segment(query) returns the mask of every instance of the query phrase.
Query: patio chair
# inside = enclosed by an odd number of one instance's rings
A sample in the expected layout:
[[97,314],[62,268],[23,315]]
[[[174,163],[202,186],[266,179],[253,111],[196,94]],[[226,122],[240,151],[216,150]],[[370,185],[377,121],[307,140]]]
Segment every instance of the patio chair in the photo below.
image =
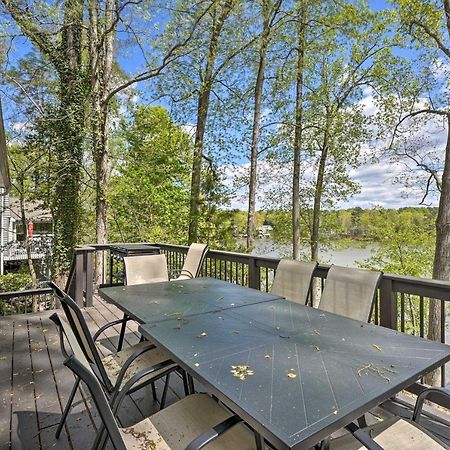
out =
[[[110,322],[103,326],[92,336],[85,321],[82,311],[74,301],[68,295],[63,293],[54,283],[50,283],[64,310],[65,315],[70,325],[72,332],[68,338],[73,348],[75,338],[86,358],[95,370],[104,389],[110,398],[114,398],[119,395],[124,385],[131,379],[135,379],[142,370],[150,370],[145,378],[139,377],[139,382],[130,393],[150,384],[152,388],[153,398],[157,400],[154,382],[161,378],[166,377],[165,384],[160,403],[162,409],[166,399],[170,373],[179,368],[165,352],[148,342],[141,342],[125,349],[104,357],[100,355],[95,343],[101,334],[114,325],[122,324],[125,319],[120,319]],[[76,379],[56,432],[56,437],[58,438],[69,412],[76,392],[79,386],[80,379]],[[60,328],[60,321],[56,313],[50,317]],[[183,380],[186,389],[187,381]]]
[[329,270],[319,304],[319,309],[364,322],[368,322],[369,320],[376,291],[381,278],[382,273],[363,269],[343,267],[332,265]]
[[205,259],[208,248],[206,244],[194,243],[190,245],[183,266],[181,270],[175,269],[171,271],[170,278],[179,280],[195,278],[199,276],[204,259]]
[[439,395],[444,395],[450,398],[450,393],[445,388],[427,388],[418,396],[414,410],[412,420],[400,418],[395,416],[369,427],[360,429],[353,422],[346,427],[350,433],[340,437],[327,439],[322,443],[321,450],[358,450],[366,448],[373,450],[396,450],[400,449],[417,450],[422,450],[449,449],[450,447],[427,430],[420,426],[419,421],[424,401],[430,394]]
[[[98,380],[81,350],[74,348],[73,354],[67,358],[64,364],[73,371],[75,375],[87,385],[103,423],[97,435],[93,449],[103,448],[106,442],[106,432],[116,450],[133,449],[176,450],[198,450],[207,445],[208,450],[228,450],[232,449],[247,450],[253,450],[257,448],[254,435],[241,423],[242,419],[231,413],[206,394],[192,394],[134,425],[120,429],[115,418],[122,399],[118,396],[112,404],[108,403],[107,399]],[[132,388],[133,380],[129,379],[124,389]]]
[[314,270],[317,266],[317,263],[292,260],[286,259],[281,259],[278,265],[270,293],[286,298],[286,299],[297,303],[306,304],[311,285]]
[[124,257],[125,274],[126,285],[132,285],[157,282],[169,281],[166,257],[162,254],[157,255],[144,255]]

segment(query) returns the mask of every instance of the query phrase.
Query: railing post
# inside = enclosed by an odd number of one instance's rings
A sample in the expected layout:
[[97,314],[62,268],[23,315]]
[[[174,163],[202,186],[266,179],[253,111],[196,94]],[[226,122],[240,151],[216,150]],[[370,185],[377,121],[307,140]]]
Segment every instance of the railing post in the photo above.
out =
[[386,327],[386,328],[397,329],[397,303],[393,289],[392,283],[393,284],[392,280],[386,279],[383,277],[381,281],[380,288],[380,325]]
[[83,252],[79,249],[75,249],[76,254],[75,255],[75,282],[73,285],[74,292],[72,293],[73,298],[78,305],[82,307],[84,306],[83,301],[84,279],[83,275],[84,269],[84,256]]
[[260,270],[258,266],[256,264],[256,259],[252,257],[249,257],[248,264],[248,287],[260,290]]
[[90,250],[86,250],[85,257],[85,306],[88,307],[92,306],[93,302],[93,281],[94,283],[93,274],[93,249],[88,249]]

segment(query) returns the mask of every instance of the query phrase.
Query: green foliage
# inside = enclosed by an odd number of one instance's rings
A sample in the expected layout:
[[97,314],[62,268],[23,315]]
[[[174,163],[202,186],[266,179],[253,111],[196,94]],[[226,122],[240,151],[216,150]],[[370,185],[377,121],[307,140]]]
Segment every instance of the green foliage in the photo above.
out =
[[0,275],[0,292],[10,292],[23,290],[27,288],[31,282],[31,276],[26,273],[9,273],[4,275]]
[[139,241],[160,241],[182,243],[186,241],[188,213],[190,169],[191,165],[192,144],[189,137],[183,129],[172,122],[166,110],[161,107],[139,106],[132,112],[132,119],[123,123],[112,146],[115,158],[108,196],[110,210],[111,240],[132,242]]
[[363,263],[363,267],[381,270],[385,272],[418,277],[431,277],[435,234],[434,219],[432,211],[425,209],[419,209],[407,208],[400,211],[377,209],[361,218],[361,222],[367,227],[366,235],[376,241],[379,247],[375,255]]

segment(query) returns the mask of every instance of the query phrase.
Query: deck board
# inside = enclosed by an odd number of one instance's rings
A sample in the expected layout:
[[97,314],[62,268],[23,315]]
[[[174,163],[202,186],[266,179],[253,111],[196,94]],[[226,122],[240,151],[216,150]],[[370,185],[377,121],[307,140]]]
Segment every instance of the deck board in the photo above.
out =
[[[60,439],[56,440],[54,433],[74,382],[74,376],[63,364],[64,359],[60,349],[57,328],[49,318],[53,311],[34,314],[28,314],[5,317],[0,317],[0,450],[25,449],[45,449],[74,450],[91,448],[100,419],[91,402],[86,388],[79,390]],[[130,425],[159,410],[159,403],[153,401],[150,386],[133,394],[123,407],[124,413],[119,416],[122,425]],[[85,316],[91,332],[95,332],[98,328],[108,322],[122,317],[120,310],[95,297],[93,307],[86,309]],[[99,350],[104,356],[116,348],[120,327],[115,327],[108,330],[102,338]],[[178,374],[172,373],[167,403],[170,404],[183,397],[183,386],[181,378]],[[385,409],[376,408],[373,418],[390,414],[385,410],[406,416],[411,413],[410,409],[391,404],[387,404]],[[139,336],[136,323],[129,321],[124,344],[129,345],[138,342]],[[450,436],[442,432],[442,427],[434,423],[429,426],[442,435],[450,440]],[[157,384],[158,399],[161,396],[163,385],[160,380]]]
[[41,443],[39,431],[39,419],[36,411],[35,390],[32,366],[31,353],[32,350],[29,338],[28,323],[28,319],[25,315],[14,322],[13,376],[12,416],[11,419],[11,448],[14,450],[36,448],[41,448]]
[[1,319],[0,334],[0,450],[4,450],[9,449],[11,437],[11,414],[12,398],[11,394],[12,390],[12,383],[11,383],[13,359],[13,332],[14,320],[9,317],[5,317],[4,319]]

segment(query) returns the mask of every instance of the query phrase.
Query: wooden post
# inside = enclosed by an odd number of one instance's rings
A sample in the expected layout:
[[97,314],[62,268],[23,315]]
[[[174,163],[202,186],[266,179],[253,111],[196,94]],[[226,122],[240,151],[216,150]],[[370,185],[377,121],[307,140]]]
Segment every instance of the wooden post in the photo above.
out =
[[393,284],[392,280],[386,279],[383,276],[380,286],[380,325],[389,328],[393,329],[397,329],[397,303],[395,295],[393,291]]
[[83,294],[84,288],[83,284],[84,260],[84,255],[81,249],[75,249],[76,254],[75,257],[75,279],[73,285],[74,290],[73,295],[74,300],[80,307],[84,307]]
[[85,307],[89,307],[93,305],[93,284],[94,280],[93,267],[93,255],[94,249],[87,249],[85,255]]
[[260,290],[260,268],[256,265],[256,261],[254,257],[250,257],[248,261],[248,287]]

